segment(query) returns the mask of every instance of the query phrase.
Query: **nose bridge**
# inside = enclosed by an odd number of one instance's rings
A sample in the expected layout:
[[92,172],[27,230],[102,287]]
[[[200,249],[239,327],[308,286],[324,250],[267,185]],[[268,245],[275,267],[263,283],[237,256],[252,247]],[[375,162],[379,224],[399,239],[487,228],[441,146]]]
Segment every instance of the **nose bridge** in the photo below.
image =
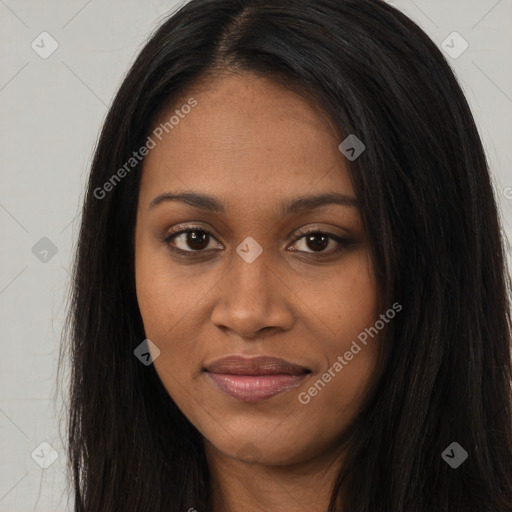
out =
[[269,304],[268,300],[271,294],[271,287],[275,285],[271,270],[269,268],[269,256],[262,253],[254,261],[249,262],[245,260],[237,254],[233,256],[232,269],[229,275],[229,286],[228,297],[234,306],[244,307],[252,305],[252,310],[263,309],[267,309]]

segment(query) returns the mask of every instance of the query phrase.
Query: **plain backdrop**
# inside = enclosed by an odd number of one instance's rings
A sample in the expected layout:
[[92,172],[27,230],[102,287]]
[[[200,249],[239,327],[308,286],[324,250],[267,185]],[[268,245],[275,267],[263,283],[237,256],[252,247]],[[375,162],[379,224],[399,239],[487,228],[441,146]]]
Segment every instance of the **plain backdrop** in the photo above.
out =
[[[179,2],[156,0],[47,0],[38,3],[21,0],[0,0],[0,151],[1,173],[0,204],[1,245],[0,290],[1,334],[0,382],[0,511],[10,512],[71,510],[67,505],[68,495],[65,488],[65,456],[62,439],[63,426],[58,416],[61,401],[56,395],[56,364],[64,316],[70,264],[79,220],[79,209],[93,149],[109,105],[128,68],[150,34],[177,6]],[[398,0],[391,2],[418,23],[440,48],[451,48],[447,57],[460,81],[470,103],[486,148],[506,231],[510,235],[512,222],[511,123],[512,99],[511,35],[512,0]]]

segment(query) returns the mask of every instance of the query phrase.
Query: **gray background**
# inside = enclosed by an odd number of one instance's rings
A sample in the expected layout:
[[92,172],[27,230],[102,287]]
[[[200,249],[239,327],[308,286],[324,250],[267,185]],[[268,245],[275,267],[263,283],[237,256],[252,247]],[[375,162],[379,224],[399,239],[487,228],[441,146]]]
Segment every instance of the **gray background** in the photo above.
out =
[[[64,484],[65,455],[62,441],[63,429],[58,417],[61,399],[56,393],[56,364],[63,321],[72,250],[78,227],[79,207],[94,145],[108,106],[130,64],[150,33],[178,3],[155,0],[49,0],[37,3],[19,0],[0,0],[0,132],[1,185],[0,194],[0,222],[2,233],[0,279],[1,346],[0,371],[0,511],[45,511],[68,510]],[[457,58],[448,57],[465,91],[474,113],[487,151],[507,233],[511,233],[512,208],[511,139],[512,74],[510,54],[511,42],[512,0],[398,0],[391,2],[415,20],[441,48],[450,44],[452,52],[462,50],[462,41],[450,35],[456,30],[468,43],[470,48]],[[38,36],[46,30],[58,44],[57,50],[44,60],[31,46],[33,40],[40,53],[51,49],[49,36]],[[52,452],[59,457],[44,470],[39,464],[50,464]],[[53,254],[47,240],[39,242],[44,236],[50,240],[57,252]]]

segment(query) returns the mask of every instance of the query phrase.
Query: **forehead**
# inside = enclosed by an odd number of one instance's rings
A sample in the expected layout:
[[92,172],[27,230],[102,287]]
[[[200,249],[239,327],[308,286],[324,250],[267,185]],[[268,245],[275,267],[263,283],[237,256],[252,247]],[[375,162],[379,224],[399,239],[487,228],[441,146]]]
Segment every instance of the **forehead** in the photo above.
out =
[[187,189],[205,192],[225,199],[230,203],[237,201],[246,206],[278,197],[283,198],[312,191],[333,191],[354,195],[343,157],[338,148],[340,141],[337,131],[325,114],[309,101],[279,84],[251,74],[229,74],[197,86],[178,100],[171,109],[163,113],[157,124],[164,123],[192,98],[198,103],[191,109],[184,109],[168,131],[164,131],[160,140],[154,138],[156,145],[145,158],[141,187],[141,193],[155,196],[167,190]]

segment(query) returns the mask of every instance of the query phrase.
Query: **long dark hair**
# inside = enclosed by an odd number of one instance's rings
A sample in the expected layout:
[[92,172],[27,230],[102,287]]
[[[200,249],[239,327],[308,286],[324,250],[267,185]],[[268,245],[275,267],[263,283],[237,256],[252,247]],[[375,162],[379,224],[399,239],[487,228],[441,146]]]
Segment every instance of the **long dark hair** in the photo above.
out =
[[[68,416],[69,472],[76,512],[151,511],[211,511],[209,474],[201,436],[170,398],[152,365],[144,367],[132,352],[145,338],[134,286],[134,224],[143,162],[102,194],[97,193],[146,141],[157,118],[189,88],[226,70],[270,77],[315,103],[339,129],[340,140],[352,133],[365,143],[366,151],[354,162],[347,162],[369,240],[383,305],[399,302],[403,307],[383,339],[378,375],[350,429],[344,468],[334,484],[329,511],[333,511],[342,486],[345,512],[512,511],[512,375],[508,277],[499,218],[483,148],[469,106],[445,58],[423,31],[403,14],[381,0],[193,0],[181,7],[161,25],[144,47],[123,82],[111,106],[96,149],[86,193],[74,267],[70,311],[59,367],[68,359],[71,365]],[[455,470],[440,455],[454,441],[468,452],[468,459]]]

